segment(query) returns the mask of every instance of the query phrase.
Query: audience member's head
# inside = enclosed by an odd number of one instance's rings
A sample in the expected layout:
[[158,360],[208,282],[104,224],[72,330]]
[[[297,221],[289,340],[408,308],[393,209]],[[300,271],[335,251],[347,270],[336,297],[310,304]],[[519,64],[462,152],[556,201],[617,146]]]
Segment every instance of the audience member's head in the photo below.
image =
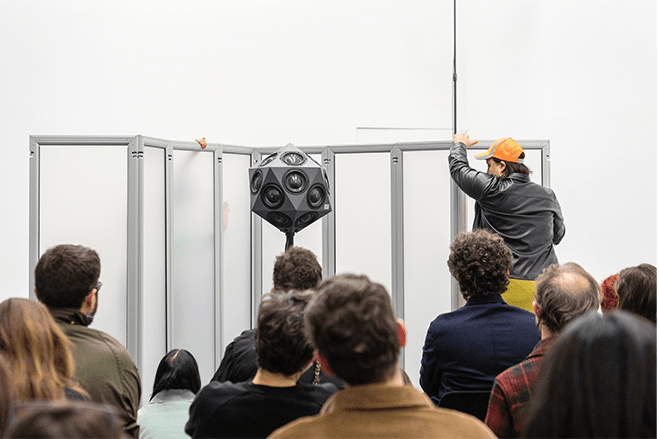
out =
[[274,290],[281,292],[285,292],[291,290],[306,290],[316,288],[322,279],[322,268],[318,262],[315,254],[309,250],[301,247],[293,246],[290,247],[276,259],[273,271],[273,280]]
[[121,429],[121,424],[117,418],[115,409],[111,406],[87,402],[58,401],[49,403],[41,402],[31,402],[18,404],[16,418],[4,437],[12,439],[25,439],[30,438],[53,439],[69,438],[80,439],[119,439],[125,437]]
[[3,355],[0,355],[0,437],[4,437],[2,435],[8,424],[10,415],[10,409],[16,398],[15,386],[13,382],[9,366]]
[[470,297],[504,293],[507,289],[509,282],[508,274],[512,267],[512,252],[504,243],[503,239],[498,235],[482,229],[477,229],[471,232],[463,232],[457,236],[450,247],[451,251],[448,261],[449,270],[458,283],[462,294],[466,300]]
[[307,311],[305,319],[308,333],[319,354],[333,373],[350,385],[370,384],[384,382],[392,378],[396,372],[400,347],[405,344],[403,323],[396,320],[390,298],[386,290],[382,285],[370,281],[368,277],[351,274],[343,274],[327,279],[319,286],[318,295]]
[[536,279],[536,290],[534,306],[539,322],[545,326],[550,333],[554,335],[560,332],[577,317],[583,315],[589,311],[598,309],[600,300],[600,289],[595,279],[579,265],[575,263],[555,264],[546,267]]
[[56,323],[45,306],[36,301],[20,298],[11,298],[0,303],[0,351],[7,361],[17,390],[17,398],[21,400],[34,399],[60,399],[65,397],[65,389],[70,388],[83,393],[74,382],[75,364],[70,341]]
[[542,438],[573,437],[577,438],[630,437],[656,437],[656,326],[644,319],[624,311],[617,311],[604,315],[591,311],[568,326],[556,340],[543,360],[540,375],[528,412],[527,429],[523,437]]
[[603,298],[601,303],[601,307],[602,311],[607,311],[617,309],[619,302],[619,298],[614,286],[618,278],[618,274],[615,274],[608,277],[603,281],[601,285],[601,289],[603,294]]
[[74,245],[64,244],[48,249],[40,258],[35,269],[35,290],[40,301],[50,308],[72,308],[79,309],[87,297],[96,287],[99,279],[101,266],[98,254],[90,248]]
[[657,309],[656,305],[657,293],[657,271],[656,267],[650,264],[640,264],[640,265],[623,269],[619,274],[615,287],[617,293],[619,297],[619,308],[628,311],[635,313],[644,317],[656,324],[657,320]]
[[310,290],[304,291],[293,290],[286,293],[265,295],[259,306],[255,336],[255,346],[258,357],[258,366],[270,372],[290,376],[303,370],[313,359],[313,348],[304,331],[304,315],[314,293]]
[[161,391],[177,389],[187,389],[196,395],[201,387],[201,380],[197,362],[192,354],[188,351],[184,349],[173,349],[162,358],[159,364],[156,372],[151,400]]

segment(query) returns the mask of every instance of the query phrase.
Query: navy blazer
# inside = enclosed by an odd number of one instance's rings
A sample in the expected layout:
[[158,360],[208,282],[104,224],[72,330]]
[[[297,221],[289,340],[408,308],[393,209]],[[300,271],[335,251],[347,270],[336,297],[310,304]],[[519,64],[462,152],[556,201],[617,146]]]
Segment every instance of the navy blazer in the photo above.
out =
[[507,304],[499,294],[470,298],[463,307],[455,311],[439,315],[430,325],[426,338],[421,362],[420,385],[427,395],[437,404],[444,393],[454,390],[491,390],[495,377],[506,369],[524,360],[540,340],[540,334],[536,325],[534,314],[520,308]]

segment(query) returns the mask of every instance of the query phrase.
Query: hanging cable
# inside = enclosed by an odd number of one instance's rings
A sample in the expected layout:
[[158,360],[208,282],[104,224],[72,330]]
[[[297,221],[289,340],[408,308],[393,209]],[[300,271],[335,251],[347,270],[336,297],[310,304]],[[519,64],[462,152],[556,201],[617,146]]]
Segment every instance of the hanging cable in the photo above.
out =
[[453,3],[454,27],[453,32],[454,42],[453,61],[453,135],[457,134],[457,30],[457,23],[456,4],[457,0],[454,0]]

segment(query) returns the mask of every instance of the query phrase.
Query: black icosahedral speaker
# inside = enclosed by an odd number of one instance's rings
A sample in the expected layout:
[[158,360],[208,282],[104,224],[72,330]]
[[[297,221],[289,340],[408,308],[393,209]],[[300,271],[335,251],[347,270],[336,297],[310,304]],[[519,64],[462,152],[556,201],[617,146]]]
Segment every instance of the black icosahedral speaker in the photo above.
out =
[[329,183],[325,169],[307,154],[290,143],[279,150],[263,159],[259,166],[249,169],[249,174],[251,198],[251,210],[286,234],[292,245],[292,236],[318,219],[331,212]]

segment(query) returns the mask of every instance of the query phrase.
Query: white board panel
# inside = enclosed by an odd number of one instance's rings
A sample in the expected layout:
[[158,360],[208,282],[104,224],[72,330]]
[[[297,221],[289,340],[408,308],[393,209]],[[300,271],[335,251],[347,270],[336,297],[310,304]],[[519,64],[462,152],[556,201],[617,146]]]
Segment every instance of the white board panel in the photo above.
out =
[[390,153],[352,153],[335,155],[335,206],[336,240],[336,274],[348,272],[367,275],[371,280],[385,286],[391,295],[391,198]]
[[222,281],[223,289],[223,302],[221,306],[221,317],[222,333],[221,356],[228,344],[244,330],[251,327],[251,259],[250,196],[248,172],[251,160],[251,155],[232,154],[224,153],[222,168],[223,194],[222,208],[223,214],[221,227],[223,251]]
[[419,388],[419,372],[423,346],[429,324],[439,314],[451,311],[451,277],[447,264],[450,242],[450,179],[447,160],[448,151],[406,151],[403,155],[404,217],[404,277],[405,281],[404,296],[405,316],[401,316],[406,322],[408,341],[405,351],[405,369],[415,386]]
[[173,217],[173,257],[172,326],[172,348],[183,348],[189,350],[195,357],[199,366],[202,382],[208,382],[212,376],[215,366],[214,351],[215,321],[214,308],[215,299],[214,292],[214,194],[213,177],[214,165],[212,152],[175,151],[173,155],[173,187],[172,191]]
[[144,216],[143,239],[144,244],[143,253],[143,284],[140,320],[142,338],[140,357],[141,355],[142,404],[148,401],[152,391],[156,370],[161,358],[167,353],[166,338],[167,331],[166,314],[166,281],[167,277],[166,258],[166,200],[165,196],[166,184],[165,178],[166,158],[166,149],[145,146],[143,158],[144,164],[144,171],[143,212]]
[[126,304],[127,300],[126,283],[127,251],[127,146],[77,146],[40,146],[40,197],[39,226],[40,234],[39,253],[59,244],[75,244],[92,248],[99,254],[101,261],[100,280],[104,283],[99,295],[99,306],[92,327],[110,334],[126,346]]

